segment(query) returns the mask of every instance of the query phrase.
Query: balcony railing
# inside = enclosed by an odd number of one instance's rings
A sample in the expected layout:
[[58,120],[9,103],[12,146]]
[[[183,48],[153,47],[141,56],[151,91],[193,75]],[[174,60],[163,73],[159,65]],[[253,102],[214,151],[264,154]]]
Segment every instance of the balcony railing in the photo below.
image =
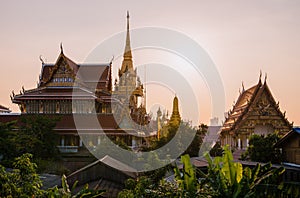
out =
[[78,146],[57,146],[60,152],[63,153],[77,153],[78,151]]

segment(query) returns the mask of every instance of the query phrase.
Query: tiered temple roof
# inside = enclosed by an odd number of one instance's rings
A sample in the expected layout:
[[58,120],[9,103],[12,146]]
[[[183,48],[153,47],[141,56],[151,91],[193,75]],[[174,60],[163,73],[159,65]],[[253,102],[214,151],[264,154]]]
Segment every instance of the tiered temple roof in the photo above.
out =
[[289,122],[285,116],[285,113],[282,113],[279,107],[279,101],[277,104],[268,86],[266,80],[263,84],[260,78],[258,84],[246,90],[243,89],[238,98],[237,102],[233,106],[233,108],[229,111],[222,128],[222,132],[229,131],[238,131],[242,126],[248,122],[248,128],[255,124],[259,119],[261,124],[273,124],[270,120],[274,120],[274,127],[279,129],[282,128],[291,128],[293,124]]

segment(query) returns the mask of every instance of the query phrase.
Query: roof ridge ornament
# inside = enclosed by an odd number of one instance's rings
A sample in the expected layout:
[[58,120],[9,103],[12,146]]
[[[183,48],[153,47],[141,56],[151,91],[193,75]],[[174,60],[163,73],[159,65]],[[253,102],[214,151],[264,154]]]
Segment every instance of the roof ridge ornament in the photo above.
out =
[[61,54],[63,54],[63,45],[61,41],[60,46]]
[[261,82],[262,74],[262,70],[260,70],[259,81],[260,82]]
[[42,60],[42,55],[40,55],[39,58],[42,63],[43,66],[45,63],[43,59]]
[[264,85],[265,83],[266,85],[267,77],[267,73],[265,73]]
[[242,94],[245,90],[243,81],[242,80]]

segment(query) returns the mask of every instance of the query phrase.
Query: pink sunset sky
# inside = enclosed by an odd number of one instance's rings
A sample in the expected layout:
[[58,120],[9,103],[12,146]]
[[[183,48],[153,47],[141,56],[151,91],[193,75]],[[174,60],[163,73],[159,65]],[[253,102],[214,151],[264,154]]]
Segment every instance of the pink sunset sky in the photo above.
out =
[[[77,63],[82,63],[92,50],[103,41],[115,34],[126,30],[126,11],[130,10],[130,28],[140,28],[149,26],[166,28],[183,33],[200,45],[209,55],[215,64],[223,83],[225,95],[225,111],[229,110],[237,99],[242,80],[246,89],[256,84],[261,70],[263,74],[267,73],[267,82],[276,101],[280,101],[280,110],[286,111],[286,115],[290,122],[294,121],[295,125],[300,125],[300,113],[299,109],[300,85],[298,78],[300,73],[300,1],[294,0],[261,0],[243,1],[235,0],[219,1],[215,0],[207,1],[196,0],[190,1],[159,0],[145,1],[136,0],[122,1],[103,1],[99,0],[81,1],[32,1],[13,1],[1,1],[0,16],[1,35],[0,40],[1,59],[0,76],[0,104],[8,107],[15,112],[19,112],[17,105],[11,103],[9,95],[13,89],[17,94],[23,85],[27,89],[35,88],[41,68],[40,54],[47,63],[54,63],[60,52],[59,45],[63,41],[64,51],[67,56]],[[189,108],[181,108],[184,120],[192,120],[194,125],[200,122],[208,124],[211,117],[218,116],[221,121],[224,117],[212,113],[212,105],[209,91],[202,78],[193,85],[201,91],[198,97],[199,115],[195,116],[191,113]],[[155,111],[158,106],[171,110],[174,92],[169,92],[163,87],[149,85],[147,95],[147,110]],[[154,59],[156,63],[159,62],[160,53],[145,50],[133,52],[134,64],[141,65]],[[114,71],[113,77],[117,76],[116,72],[121,63],[121,58],[116,58],[113,63]],[[187,96],[178,95],[180,103],[184,103]],[[98,61],[104,63],[111,60],[112,55]],[[125,43],[120,43],[120,48],[124,49]],[[172,59],[171,55],[165,54],[163,56]],[[191,109],[195,106],[189,103]],[[132,41],[136,38],[132,37]]]

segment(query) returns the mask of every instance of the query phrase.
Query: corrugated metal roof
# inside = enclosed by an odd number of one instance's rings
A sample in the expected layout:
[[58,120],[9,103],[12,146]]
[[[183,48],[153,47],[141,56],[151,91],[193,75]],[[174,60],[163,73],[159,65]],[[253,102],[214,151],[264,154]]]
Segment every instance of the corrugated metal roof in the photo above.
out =
[[294,128],[294,131],[298,133],[299,135],[300,133],[300,128],[296,127],[298,128]]

